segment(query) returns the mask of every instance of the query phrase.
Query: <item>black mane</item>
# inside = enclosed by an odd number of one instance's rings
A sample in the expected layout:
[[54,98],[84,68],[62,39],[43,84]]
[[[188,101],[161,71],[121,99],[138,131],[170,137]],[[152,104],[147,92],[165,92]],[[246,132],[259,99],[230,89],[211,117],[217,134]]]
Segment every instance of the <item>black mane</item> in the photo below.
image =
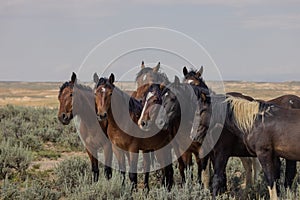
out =
[[96,85],[96,89],[97,88],[101,85],[105,84],[109,81],[107,80],[109,79],[101,77],[98,81]]

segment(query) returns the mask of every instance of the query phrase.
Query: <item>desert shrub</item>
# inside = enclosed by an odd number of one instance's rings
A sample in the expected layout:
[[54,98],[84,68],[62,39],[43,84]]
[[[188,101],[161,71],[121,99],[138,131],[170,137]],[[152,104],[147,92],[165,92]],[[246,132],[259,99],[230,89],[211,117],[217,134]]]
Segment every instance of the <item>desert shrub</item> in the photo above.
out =
[[56,184],[59,185],[64,185],[64,190],[67,191],[72,191],[81,184],[82,180],[87,177],[91,180],[90,166],[87,160],[84,159],[79,157],[72,157],[63,161],[56,167],[55,172],[55,173],[57,177]]
[[28,135],[24,135],[21,139],[22,144],[23,142],[23,146],[29,147],[31,150],[36,151],[42,150],[43,146],[43,144],[38,137],[32,134],[26,134]]
[[98,200],[107,199],[130,199],[131,195],[131,189],[130,184],[127,184],[122,186],[122,177],[118,174],[114,174],[116,175],[113,175],[112,179],[108,181],[102,176],[98,177],[100,178],[98,182],[96,183],[91,183],[91,182],[88,178],[84,177],[81,179],[81,183],[73,192],[69,192],[67,195],[67,199],[74,200],[80,199],[83,200],[96,199],[94,200],[100,199]]
[[61,195],[62,194],[58,191],[54,189],[52,185],[46,182],[35,181],[31,181],[30,185],[28,184],[20,193],[21,199],[31,199],[42,200],[47,199],[52,200],[59,199]]
[[27,180],[25,182],[21,183],[17,183],[13,182],[8,179],[5,179],[1,189],[2,189],[1,199],[5,200],[16,199],[24,200],[27,199],[33,199],[42,200],[47,199],[51,200],[58,199],[61,197],[61,193],[51,186],[51,184],[39,181],[40,180],[35,180],[31,181]]
[[18,183],[11,182],[7,177],[3,182],[1,186],[1,199],[5,200],[16,199],[20,196],[19,194],[20,188],[18,187],[20,187]]
[[16,144],[11,144],[13,143],[9,140],[5,141],[6,140],[2,140],[0,144],[0,177],[2,180],[6,176],[11,177],[14,173],[18,173],[22,174],[27,170],[32,159],[32,155],[28,148],[23,147],[22,143]]
[[60,123],[57,118],[57,109],[40,108],[22,107],[9,105],[0,108],[0,139],[6,139],[10,138],[12,140],[21,141],[25,145],[25,144],[33,150],[37,151],[42,150],[42,146],[41,142],[51,142],[57,145],[63,146],[68,148],[72,150],[81,150],[83,146],[76,132],[75,126],[71,123],[69,126],[65,126]]

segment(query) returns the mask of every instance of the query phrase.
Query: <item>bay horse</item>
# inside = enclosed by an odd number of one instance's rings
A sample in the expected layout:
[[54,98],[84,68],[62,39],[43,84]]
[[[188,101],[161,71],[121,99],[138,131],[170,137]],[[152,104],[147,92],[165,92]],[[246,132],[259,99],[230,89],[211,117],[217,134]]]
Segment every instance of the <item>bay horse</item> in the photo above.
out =
[[[141,101],[145,97],[145,93],[147,92],[151,84],[155,83],[165,85],[171,84],[166,74],[161,72],[160,71],[160,62],[158,62],[156,66],[152,67],[146,67],[144,62],[143,60],[141,65],[140,70],[137,74],[135,80],[137,84],[137,90],[133,92],[131,96]],[[179,167],[179,171],[182,179],[182,182],[185,182],[185,177],[184,170],[192,165],[192,154],[194,154],[196,159],[197,159],[198,155],[197,145],[193,143],[183,154],[178,151],[177,147],[174,148],[175,154],[176,154]],[[199,170],[201,171],[201,164],[200,160],[197,160],[197,165]]]
[[[173,184],[173,171],[172,164],[165,165],[171,161],[171,148],[167,146],[170,140],[169,133],[168,131],[163,131],[149,137],[136,126],[138,118],[142,110],[141,102],[130,96],[114,85],[114,74],[111,74],[109,78],[100,78],[95,91],[95,99],[97,114],[100,120],[106,119],[108,122],[107,133],[109,138],[113,145],[114,149],[117,149],[129,152],[129,178],[132,183],[132,188],[137,188],[137,166],[139,150],[146,151],[156,151],[155,155],[161,166],[165,166],[163,169],[166,179],[166,186],[169,191]],[[150,169],[144,169],[148,171]]]
[[[170,84],[165,87],[154,87],[154,90],[150,90],[147,95],[147,100],[144,105],[142,113],[138,123],[141,129],[145,130],[157,127],[161,130],[170,130],[174,136],[174,141],[172,141],[172,146],[180,149],[180,153],[186,154],[186,152],[193,152],[195,155],[196,161],[198,165],[198,181],[201,182],[201,175],[202,169],[202,165],[205,164],[204,160],[200,160],[199,154],[200,144],[197,142],[192,142],[189,137],[187,137],[190,131],[194,115],[197,100],[201,98],[202,92],[197,88],[198,92],[195,96],[195,90],[190,85],[186,84],[181,84],[178,77],[176,75],[174,82]],[[187,163],[187,168],[191,163],[191,158]],[[157,106],[157,104],[161,105],[163,109]],[[208,92],[208,88],[206,91]],[[156,100],[160,99],[160,101]],[[149,86],[152,87],[153,85]]]
[[112,161],[112,155],[111,146],[105,134],[106,134],[107,123],[106,121],[98,122],[96,116],[94,98],[93,92],[91,88],[77,83],[77,78],[75,73],[73,71],[70,81],[65,82],[60,88],[58,98],[60,105],[58,113],[58,118],[60,122],[64,125],[68,125],[75,116],[80,118],[79,132],[81,138],[84,143],[87,152],[91,162],[94,182],[98,181],[99,177],[99,171],[97,154],[97,150],[102,147],[104,151],[105,163],[105,168],[104,172],[107,179],[110,179],[112,175],[111,163]]

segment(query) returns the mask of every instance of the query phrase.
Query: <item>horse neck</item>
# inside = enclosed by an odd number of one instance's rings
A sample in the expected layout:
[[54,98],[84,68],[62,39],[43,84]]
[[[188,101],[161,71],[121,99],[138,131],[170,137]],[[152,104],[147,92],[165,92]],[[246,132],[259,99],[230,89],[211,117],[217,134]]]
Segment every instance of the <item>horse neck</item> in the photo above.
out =
[[95,102],[93,92],[90,90],[83,89],[79,88],[76,88],[75,91],[74,99],[73,104],[74,115],[75,115],[79,116],[82,121],[86,124],[90,126],[91,126],[98,123],[96,119]]
[[113,122],[111,123],[115,123],[115,122],[114,118],[117,117],[120,119],[127,118],[128,115],[127,114],[129,111],[130,116],[134,116],[136,113],[139,114],[140,114],[141,110],[141,104],[134,99],[135,98],[131,97],[127,94],[121,90],[119,88],[115,87],[113,93],[110,104],[111,104],[110,107],[107,112],[108,112],[109,121]]

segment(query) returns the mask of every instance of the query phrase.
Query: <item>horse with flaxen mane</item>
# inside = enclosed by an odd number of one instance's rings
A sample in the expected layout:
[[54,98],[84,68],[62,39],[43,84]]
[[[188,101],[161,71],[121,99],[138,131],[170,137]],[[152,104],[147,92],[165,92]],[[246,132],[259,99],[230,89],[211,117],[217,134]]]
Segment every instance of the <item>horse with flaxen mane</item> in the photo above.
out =
[[91,88],[77,83],[76,73],[73,73],[70,81],[64,83],[60,88],[58,98],[60,105],[58,114],[58,118],[61,123],[67,126],[75,116],[79,118],[80,122],[79,127],[80,136],[83,141],[91,162],[94,179],[94,181],[98,181],[99,175],[98,161],[97,154],[98,149],[102,147],[104,149],[105,163],[105,175],[107,179],[110,179],[112,175],[111,165],[112,159],[111,146],[105,134],[106,134],[107,123],[104,121],[100,123],[97,121],[94,102],[94,96],[93,92]]
[[[296,109],[288,109],[277,106],[278,105],[262,102],[249,103],[249,101],[239,99],[231,98],[228,101],[230,105],[230,110],[232,113],[232,118],[238,128],[242,130],[244,134],[242,135],[249,150],[257,155],[267,179],[268,187],[271,199],[277,199],[276,188],[274,184],[276,179],[277,163],[277,156],[296,161],[300,160],[300,154],[298,142],[300,138],[300,110]],[[245,116],[241,107],[248,107],[251,113]]]
[[274,104],[255,101],[249,101],[244,99],[233,97],[227,97],[225,103],[223,100],[217,104],[228,107],[224,127],[228,127],[229,130],[236,130],[238,131],[233,131],[236,136],[243,140],[248,152],[254,156],[257,156],[262,166],[262,168],[266,176],[269,191],[271,199],[277,199],[275,181],[279,178],[280,168],[279,156],[291,160],[299,160],[300,158],[299,148],[295,142],[300,138],[300,126],[298,118],[300,117],[300,110],[296,109],[288,109],[280,107]]
[[[95,100],[98,118],[102,120],[106,119],[108,122],[107,133],[109,138],[113,145],[113,149],[117,149],[129,152],[129,177],[135,189],[137,185],[137,163],[139,150],[146,151],[156,151],[155,155],[161,166],[165,166],[163,169],[166,179],[166,187],[170,190],[173,183],[173,171],[172,164],[167,164],[172,160],[171,155],[171,147],[168,145],[170,141],[169,132],[167,131],[160,132],[157,134],[150,136],[141,131],[137,126],[138,117],[142,111],[142,107],[141,102],[130,96],[114,85],[114,76],[112,73],[108,79],[104,78],[100,78],[95,91]],[[149,171],[148,165],[146,165],[145,171]]]
[[[213,130],[217,131],[221,131],[220,137],[219,137],[217,142],[214,146],[212,152],[210,153],[210,157],[213,163],[214,170],[213,187],[213,195],[214,197],[218,194],[222,193],[226,191],[226,175],[225,171],[226,167],[229,157],[234,156],[240,157],[244,167],[246,171],[246,186],[252,185],[252,169],[251,164],[254,168],[254,179],[256,176],[256,169],[257,167],[256,160],[252,160],[243,156],[249,157],[256,156],[250,153],[249,153],[246,147],[242,138],[238,137],[236,133],[241,132],[237,129],[233,129],[227,126],[217,125]],[[287,108],[300,108],[300,106],[298,107],[296,106],[300,105],[300,98],[296,96],[292,95],[283,95],[283,96],[267,101],[270,103],[274,103]],[[217,122],[221,115],[226,115],[226,106],[221,103],[225,100],[226,96],[221,95],[212,96],[212,106],[217,110],[218,116],[214,115],[212,120]],[[291,187],[294,178],[296,174],[296,162],[292,161],[286,160],[285,183],[285,187]],[[234,96],[252,101],[254,100],[252,97],[243,95],[243,94],[236,92],[231,92],[226,95]],[[195,85],[200,85],[196,82],[198,81],[198,76],[201,77],[203,71],[203,67],[197,72],[202,72],[200,73],[195,72],[192,74],[198,74],[197,77],[191,75],[185,78],[195,77],[189,82],[196,83]],[[183,72],[187,74],[187,70],[183,70],[186,72]],[[212,132],[212,138],[214,135]]]

